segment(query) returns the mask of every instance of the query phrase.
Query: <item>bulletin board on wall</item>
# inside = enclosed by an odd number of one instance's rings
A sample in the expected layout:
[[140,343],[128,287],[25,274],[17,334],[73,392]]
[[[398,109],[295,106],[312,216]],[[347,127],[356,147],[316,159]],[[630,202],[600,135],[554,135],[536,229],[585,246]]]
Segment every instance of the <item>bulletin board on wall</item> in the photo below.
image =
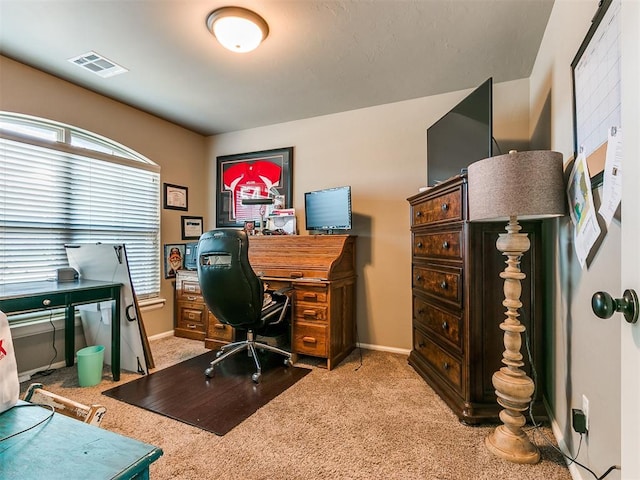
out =
[[621,127],[621,51],[620,36],[621,32],[620,19],[621,0],[601,0],[590,27],[571,65],[573,82],[574,144],[574,159],[582,152],[585,154],[593,188],[602,185],[608,135],[612,127]]

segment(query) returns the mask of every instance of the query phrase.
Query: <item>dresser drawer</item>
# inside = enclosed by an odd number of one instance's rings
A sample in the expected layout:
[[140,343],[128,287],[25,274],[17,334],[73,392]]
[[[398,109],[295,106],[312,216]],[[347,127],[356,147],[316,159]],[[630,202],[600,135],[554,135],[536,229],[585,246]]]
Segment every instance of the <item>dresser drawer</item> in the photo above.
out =
[[454,268],[431,266],[422,267],[413,265],[413,287],[421,290],[428,294],[451,302],[462,309],[462,269],[458,268]]
[[462,394],[462,366],[461,362],[451,355],[443,350],[430,340],[418,329],[414,329],[414,349],[445,379],[453,386],[458,393]]
[[328,328],[324,325],[312,324],[296,321],[293,326],[293,340],[292,345],[294,353],[325,357],[328,355],[327,346],[328,345],[327,338]]
[[453,314],[435,306],[418,297],[414,296],[413,301],[414,322],[419,325],[424,329],[432,332],[436,335],[455,345],[460,353],[462,350],[462,338],[461,334],[462,326],[462,313],[458,314]]
[[463,216],[462,203],[462,188],[460,185],[456,190],[428,199],[412,207],[412,226],[420,226],[438,222],[462,220]]
[[326,305],[319,305],[296,303],[293,308],[294,308],[294,316],[297,322],[299,320],[313,322],[327,322],[328,318],[328,309]]
[[444,232],[431,232],[414,234],[413,239],[413,253],[414,257],[420,257],[441,258],[457,260],[462,260],[462,229]]

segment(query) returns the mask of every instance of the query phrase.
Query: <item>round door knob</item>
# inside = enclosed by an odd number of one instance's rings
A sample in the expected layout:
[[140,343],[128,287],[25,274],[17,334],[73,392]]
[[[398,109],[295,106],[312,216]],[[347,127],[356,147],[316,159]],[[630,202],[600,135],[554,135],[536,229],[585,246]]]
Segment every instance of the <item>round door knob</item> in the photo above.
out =
[[615,299],[607,292],[596,292],[592,297],[592,310],[598,317],[606,319],[612,317],[614,313],[618,312],[623,313],[625,320],[629,323],[636,323],[638,319],[638,315],[640,310],[640,306],[638,302],[638,297],[635,291],[631,289],[624,290],[623,298]]

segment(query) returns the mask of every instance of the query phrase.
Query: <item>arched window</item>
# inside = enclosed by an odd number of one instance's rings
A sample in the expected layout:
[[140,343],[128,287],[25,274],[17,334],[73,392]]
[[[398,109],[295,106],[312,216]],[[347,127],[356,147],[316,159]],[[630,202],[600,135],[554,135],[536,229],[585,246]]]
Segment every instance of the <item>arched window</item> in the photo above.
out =
[[139,298],[158,297],[160,289],[160,167],[147,158],[118,143],[83,130],[47,120],[6,112],[0,112],[0,284],[54,278],[57,268],[68,265],[64,246],[68,244],[97,243],[125,243],[133,285]]

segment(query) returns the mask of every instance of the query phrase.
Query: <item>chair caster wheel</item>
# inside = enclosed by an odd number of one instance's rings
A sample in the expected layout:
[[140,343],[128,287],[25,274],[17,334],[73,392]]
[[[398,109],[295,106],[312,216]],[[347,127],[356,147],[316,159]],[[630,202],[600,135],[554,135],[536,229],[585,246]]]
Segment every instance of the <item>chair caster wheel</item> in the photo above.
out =
[[210,367],[206,369],[204,373],[208,378],[212,378],[214,375],[214,368],[212,367]]
[[255,373],[253,374],[252,375],[252,379],[254,383],[260,383],[261,374],[259,373]]

